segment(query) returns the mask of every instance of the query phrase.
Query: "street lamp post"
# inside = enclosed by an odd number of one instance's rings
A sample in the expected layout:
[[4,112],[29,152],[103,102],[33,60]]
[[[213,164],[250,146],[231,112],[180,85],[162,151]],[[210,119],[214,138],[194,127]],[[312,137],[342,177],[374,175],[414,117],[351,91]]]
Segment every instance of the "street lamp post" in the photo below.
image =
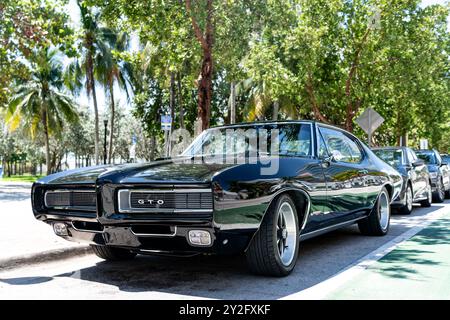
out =
[[104,121],[104,164],[108,163],[107,162],[107,149],[106,145],[107,141],[107,129],[108,121],[106,118]]

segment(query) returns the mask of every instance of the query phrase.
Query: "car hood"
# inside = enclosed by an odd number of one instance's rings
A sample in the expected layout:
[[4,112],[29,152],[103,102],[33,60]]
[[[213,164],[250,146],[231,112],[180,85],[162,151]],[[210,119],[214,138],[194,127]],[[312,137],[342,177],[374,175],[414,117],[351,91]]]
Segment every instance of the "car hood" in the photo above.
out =
[[98,182],[109,183],[128,183],[133,184],[162,183],[204,183],[209,182],[214,175],[224,169],[233,166],[233,164],[218,164],[196,163],[185,160],[162,160],[144,164],[134,164],[116,165],[98,166],[66,171],[50,175],[41,179],[36,183],[49,184],[94,184]]
[[427,169],[428,167],[429,172],[435,172],[439,171],[439,166],[434,164],[427,164]]

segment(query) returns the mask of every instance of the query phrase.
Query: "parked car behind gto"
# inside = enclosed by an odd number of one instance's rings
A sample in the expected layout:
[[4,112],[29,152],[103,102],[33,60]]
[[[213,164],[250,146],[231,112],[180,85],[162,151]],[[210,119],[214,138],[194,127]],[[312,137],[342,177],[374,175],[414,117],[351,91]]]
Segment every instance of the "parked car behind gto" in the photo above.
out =
[[403,181],[403,187],[398,197],[392,202],[392,206],[399,209],[397,210],[403,214],[410,214],[413,209],[413,202],[419,202],[423,207],[427,207],[431,206],[432,200],[432,191],[430,174],[424,161],[418,157],[413,150],[407,147],[384,147],[380,148],[372,148],[373,152],[379,157],[398,171],[402,175]]
[[108,260],[132,259],[137,253],[150,254],[181,254],[190,255],[202,253],[228,254],[245,253],[250,270],[258,274],[280,276],[290,274],[296,263],[300,241],[356,222],[365,235],[381,236],[388,232],[390,219],[390,201],[399,195],[403,180],[398,172],[374,155],[371,150],[350,133],[334,127],[314,122],[295,121],[245,124],[213,128],[205,131],[179,157],[143,164],[92,167],[54,174],[37,181],[32,188],[33,210],[36,218],[52,225],[56,234],[68,240],[87,241],[98,256]]
[[444,201],[445,197],[450,198],[450,169],[449,164],[443,161],[439,153],[435,150],[415,150],[418,157],[424,160],[427,165],[430,174],[434,196],[434,201],[439,203]]

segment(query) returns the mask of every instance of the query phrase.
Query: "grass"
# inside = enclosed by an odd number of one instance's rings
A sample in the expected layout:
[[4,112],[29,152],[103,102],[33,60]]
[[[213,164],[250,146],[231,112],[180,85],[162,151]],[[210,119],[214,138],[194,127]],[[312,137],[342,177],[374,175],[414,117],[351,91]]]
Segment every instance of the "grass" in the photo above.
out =
[[36,175],[27,174],[23,175],[11,175],[10,177],[6,176],[3,176],[1,179],[0,177],[0,181],[7,182],[34,182],[42,177],[44,177],[44,175]]

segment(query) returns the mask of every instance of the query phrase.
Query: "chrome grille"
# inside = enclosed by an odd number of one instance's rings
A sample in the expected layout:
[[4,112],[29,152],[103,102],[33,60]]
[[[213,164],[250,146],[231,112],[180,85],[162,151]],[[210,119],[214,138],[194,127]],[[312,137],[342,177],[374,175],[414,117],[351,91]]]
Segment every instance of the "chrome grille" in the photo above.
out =
[[52,190],[45,193],[45,205],[47,208],[62,209],[77,209],[84,210],[95,211],[96,207],[96,195],[95,191],[75,190]]
[[118,195],[119,201],[119,211],[122,212],[208,212],[213,210],[213,197],[211,189],[168,189],[166,190],[120,190]]
[[175,196],[175,209],[212,209],[213,205],[212,200],[212,193],[197,193],[191,192],[193,193],[177,193]]

